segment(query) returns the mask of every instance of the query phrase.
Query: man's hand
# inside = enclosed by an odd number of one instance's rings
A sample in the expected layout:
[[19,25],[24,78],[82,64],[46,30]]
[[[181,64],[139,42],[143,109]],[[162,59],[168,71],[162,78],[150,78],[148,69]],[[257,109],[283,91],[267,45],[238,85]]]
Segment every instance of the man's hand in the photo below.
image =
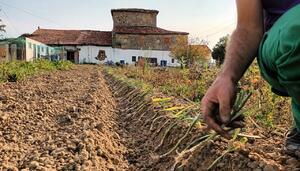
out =
[[233,81],[227,77],[219,76],[215,81],[212,86],[211,86],[202,100],[201,105],[201,109],[204,116],[204,119],[209,129],[213,129],[214,130],[221,135],[227,138],[230,138],[230,135],[220,126],[223,125],[227,125],[230,121],[230,117],[232,106],[233,106],[236,95],[237,89],[237,84]]
[[[263,21],[263,12],[261,0],[236,0],[238,16],[237,26],[231,37],[226,50],[225,61],[220,75],[209,89],[202,101],[202,112],[204,115],[204,119],[210,129],[214,130],[221,135],[225,137],[230,138],[229,134],[221,127],[222,125],[226,126],[235,127],[227,124],[230,122],[230,117],[232,106],[233,106],[237,90],[237,83],[251,63],[257,54],[259,45],[264,32]],[[234,122],[229,124],[235,124]]]

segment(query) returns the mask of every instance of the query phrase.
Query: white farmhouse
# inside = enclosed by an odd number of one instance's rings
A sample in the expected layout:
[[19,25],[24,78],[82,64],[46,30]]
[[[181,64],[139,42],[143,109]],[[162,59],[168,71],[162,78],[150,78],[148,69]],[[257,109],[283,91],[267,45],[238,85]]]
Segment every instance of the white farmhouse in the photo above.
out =
[[[182,37],[187,40],[189,34],[185,32],[171,31],[157,27],[157,15],[159,12],[155,10],[137,9],[116,9],[111,11],[114,26],[112,31],[73,30],[65,30],[43,29],[39,28],[30,35],[25,36],[29,39],[37,41],[51,47],[55,47],[60,49],[60,58],[66,59],[74,62],[75,63],[100,63],[100,61],[96,59],[101,54],[106,56],[105,62],[118,62],[122,64],[135,64],[140,59],[145,59],[154,65],[167,66],[179,66],[180,64],[170,56],[170,49],[176,42],[178,38]],[[28,47],[34,46],[38,43],[28,43]],[[31,59],[31,56],[26,58],[26,60]],[[35,49],[38,51],[42,49]]]

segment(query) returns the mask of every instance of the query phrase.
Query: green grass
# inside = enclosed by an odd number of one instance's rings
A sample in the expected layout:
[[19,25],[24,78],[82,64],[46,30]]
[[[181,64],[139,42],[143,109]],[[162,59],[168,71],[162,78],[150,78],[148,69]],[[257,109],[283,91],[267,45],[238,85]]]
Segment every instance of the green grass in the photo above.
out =
[[213,68],[209,69],[205,68],[201,68],[197,70],[190,69],[170,68],[165,69],[153,68],[148,67],[148,68],[133,67],[129,67],[117,68],[112,68],[106,67],[106,71],[107,70],[116,76],[121,76],[129,79],[133,79],[151,85],[159,90],[163,93],[169,96],[179,96],[187,98],[193,101],[198,102],[201,100],[212,81],[211,81],[215,76],[219,68]]
[[7,82],[5,81],[11,82],[15,82],[19,80],[21,80],[27,77],[28,76],[37,74],[43,72],[51,71],[56,70],[66,70],[71,69],[73,65],[72,63],[68,61],[64,61],[52,62],[48,60],[35,60],[37,61],[29,62],[22,61],[4,62],[0,63],[0,82]]
[[130,86],[140,89],[145,92],[149,92],[153,91],[154,86],[150,84],[143,81],[144,80],[139,79],[129,78],[123,75],[119,74],[114,74],[115,70],[113,68],[107,67],[106,70],[108,74],[112,75],[117,79],[125,82]]

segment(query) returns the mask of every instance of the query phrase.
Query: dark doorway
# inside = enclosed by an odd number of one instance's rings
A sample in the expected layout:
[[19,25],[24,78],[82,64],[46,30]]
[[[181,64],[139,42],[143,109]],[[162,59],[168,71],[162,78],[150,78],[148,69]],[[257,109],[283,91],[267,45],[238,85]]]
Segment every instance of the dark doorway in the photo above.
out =
[[167,61],[165,60],[161,60],[161,64],[160,64],[162,67],[166,67],[167,65]]
[[41,48],[38,44],[37,49],[37,57],[40,58],[41,58],[41,52],[40,54],[41,50]]
[[158,66],[157,58],[146,58],[147,63],[151,66],[154,66],[152,67]]
[[75,63],[75,52],[69,51],[67,51],[67,60],[71,61],[71,62]]
[[37,48],[36,45],[33,45],[33,56],[35,60],[37,58],[36,53]]
[[120,63],[121,65],[125,65],[125,60],[120,60]]

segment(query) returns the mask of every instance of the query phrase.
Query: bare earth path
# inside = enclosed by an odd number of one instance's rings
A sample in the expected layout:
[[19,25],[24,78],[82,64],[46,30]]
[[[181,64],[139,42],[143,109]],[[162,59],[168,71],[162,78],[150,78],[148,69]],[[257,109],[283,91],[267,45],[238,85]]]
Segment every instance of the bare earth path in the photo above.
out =
[[126,149],[122,143],[122,139],[117,133],[118,127],[115,109],[116,105],[111,93],[106,84],[98,66],[76,66],[75,69],[68,71],[58,71],[54,73],[37,76],[18,83],[8,83],[0,84],[0,170],[110,170],[129,170],[129,165],[125,158]]

